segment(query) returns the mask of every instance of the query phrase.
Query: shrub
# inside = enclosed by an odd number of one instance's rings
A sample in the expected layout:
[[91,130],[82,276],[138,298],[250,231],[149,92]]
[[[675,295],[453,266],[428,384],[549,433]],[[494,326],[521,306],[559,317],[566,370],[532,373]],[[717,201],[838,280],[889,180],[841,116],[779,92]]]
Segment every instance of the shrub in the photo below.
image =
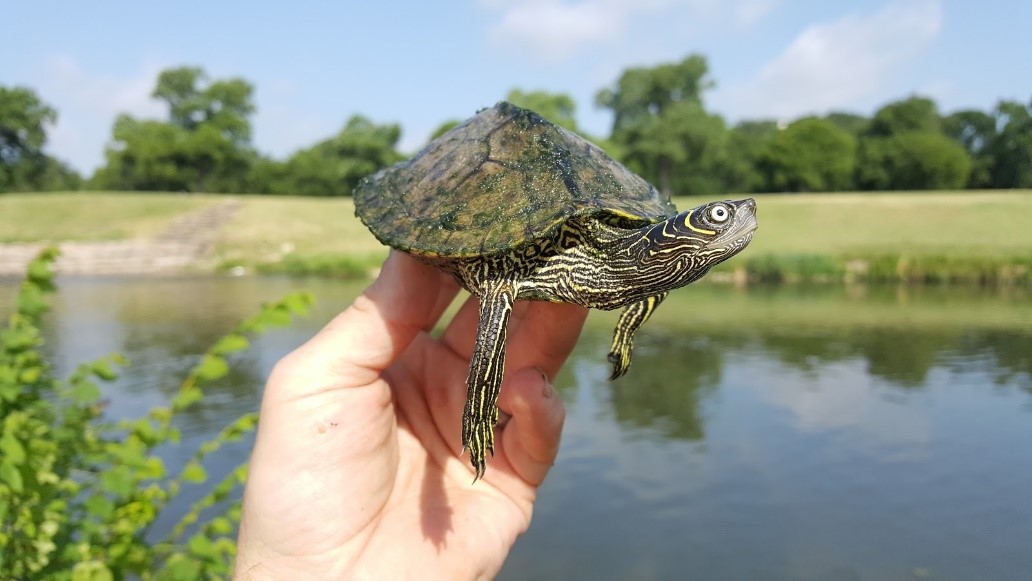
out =
[[234,536],[240,513],[239,500],[227,501],[246,476],[246,463],[242,463],[223,480],[213,484],[162,540],[153,541],[150,534],[153,524],[185,486],[204,484],[209,480],[202,463],[205,457],[256,428],[257,413],[248,413],[222,429],[216,437],[200,445],[189,460],[173,474],[154,450],[159,446],[176,444],[180,438],[172,419],[204,398],[202,387],[225,376],[229,370],[226,355],[249,348],[248,337],[267,328],[289,323],[294,315],[305,313],[312,302],[308,293],[295,293],[264,307],[215,343],[200,359],[169,404],[152,409],[142,418],[115,421],[105,418],[99,383],[117,378],[116,368],[128,364],[120,354],[82,364],[66,379],[57,378],[42,354],[41,319],[48,309],[47,294],[53,291],[51,266],[57,251],[50,249],[31,263],[6,326],[0,329],[0,577],[88,580],[228,578],[236,550]]

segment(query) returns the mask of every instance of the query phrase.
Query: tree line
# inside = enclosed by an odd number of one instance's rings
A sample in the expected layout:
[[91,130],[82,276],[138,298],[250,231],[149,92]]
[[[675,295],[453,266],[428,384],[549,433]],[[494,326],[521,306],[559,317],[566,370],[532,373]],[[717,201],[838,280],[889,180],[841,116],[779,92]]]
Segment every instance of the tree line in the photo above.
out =
[[[513,89],[505,98],[593,141],[669,195],[711,195],[724,192],[804,192],[808,191],[1032,188],[1032,103],[1002,100],[990,112],[971,109],[942,114],[932,99],[916,95],[886,104],[869,117],[847,111],[804,117],[788,122],[770,119],[745,120],[731,126],[722,116],[707,110],[703,94],[714,86],[705,57],[693,54],[678,62],[626,69],[613,86],[598,90],[594,105],[612,111],[613,122],[609,136],[589,136],[576,125],[576,102],[567,94]],[[102,166],[86,179],[43,151],[48,127],[56,122],[57,112],[29,88],[0,86],[0,192],[84,189],[274,194],[321,196],[348,195],[362,177],[404,158],[397,148],[402,129],[397,123],[378,124],[361,115],[351,116],[337,133],[280,161],[257,152],[251,140],[254,86],[242,78],[212,79],[199,67],[179,67],[160,72],[152,96],[167,105],[167,120],[138,119],[123,113],[115,121]],[[431,139],[460,123],[457,119],[441,123]]]

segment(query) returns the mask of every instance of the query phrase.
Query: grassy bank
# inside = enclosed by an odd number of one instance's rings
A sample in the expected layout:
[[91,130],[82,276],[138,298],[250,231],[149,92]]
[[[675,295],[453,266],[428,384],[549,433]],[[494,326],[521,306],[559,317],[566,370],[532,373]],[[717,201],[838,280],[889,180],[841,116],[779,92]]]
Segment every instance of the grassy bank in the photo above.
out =
[[[1032,279],[1032,191],[996,192],[849,193],[758,196],[760,230],[744,254],[717,268],[717,277],[784,282],[845,280],[998,283],[1029,283]],[[387,253],[355,217],[352,200],[256,196],[240,196],[241,206],[231,223],[222,229],[216,249],[216,262],[223,267],[292,274],[360,276],[375,268]],[[150,235],[163,229],[174,217],[219,202],[224,197],[174,194],[110,193],[0,195],[0,241],[79,240],[115,239]],[[674,201],[682,210],[705,200],[681,197]]]
[[[1032,282],[1032,191],[991,192],[965,192],[849,193],[758,196],[759,231],[744,255],[717,268],[725,276],[772,282],[816,281],[841,281],[1008,284]],[[677,206],[688,207],[703,200],[682,199]]]
[[90,241],[117,240],[152,236],[167,227],[176,216],[201,209],[218,203],[223,197],[212,195],[202,196],[159,193],[152,194],[97,192],[60,192],[56,193],[16,193],[0,195],[0,243],[59,241]]
[[263,197],[241,197],[242,204],[232,223],[222,230],[216,250],[218,260],[222,269],[241,266],[265,273],[351,277],[364,276],[381,263],[388,252],[355,216],[351,198],[302,198]]

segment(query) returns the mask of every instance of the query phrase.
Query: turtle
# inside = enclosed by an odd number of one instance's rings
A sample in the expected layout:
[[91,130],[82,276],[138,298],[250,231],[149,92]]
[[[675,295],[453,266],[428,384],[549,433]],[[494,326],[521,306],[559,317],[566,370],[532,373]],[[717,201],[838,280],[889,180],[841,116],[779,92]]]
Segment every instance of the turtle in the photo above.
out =
[[475,482],[485,474],[487,453],[494,453],[494,430],[499,418],[497,404],[504,371],[504,348],[508,319],[516,300],[566,302],[603,310],[622,308],[608,355],[613,380],[625,374],[630,366],[634,336],[670,291],[701,279],[712,267],[743,250],[750,243],[757,225],[754,199],[714,201],[679,213],[668,197],[581,136],[549,122],[536,113],[504,101],[479,113],[427,144],[417,155],[363,178],[353,192],[356,214],[380,242],[450,273],[464,289],[479,299],[479,322],[466,385],[467,397],[462,417],[462,450],[469,453]]

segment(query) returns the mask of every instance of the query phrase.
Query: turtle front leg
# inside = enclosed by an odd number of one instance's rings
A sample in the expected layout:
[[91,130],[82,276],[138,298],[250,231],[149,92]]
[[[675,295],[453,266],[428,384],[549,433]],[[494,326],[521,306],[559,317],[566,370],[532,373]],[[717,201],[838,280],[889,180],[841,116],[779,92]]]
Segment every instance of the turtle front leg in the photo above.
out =
[[666,297],[668,293],[664,292],[627,306],[620,316],[616,326],[608,358],[613,365],[612,372],[609,379],[614,380],[625,374],[630,367],[633,344],[634,334],[649,318],[657,307]]
[[494,428],[498,420],[497,404],[504,371],[505,342],[507,326],[516,296],[516,289],[510,281],[487,281],[482,286],[479,296],[480,305],[478,329],[467,382],[467,400],[462,420],[462,442],[464,450],[469,450],[471,463],[475,471],[474,482],[483,476],[486,466],[486,452],[494,453]]

